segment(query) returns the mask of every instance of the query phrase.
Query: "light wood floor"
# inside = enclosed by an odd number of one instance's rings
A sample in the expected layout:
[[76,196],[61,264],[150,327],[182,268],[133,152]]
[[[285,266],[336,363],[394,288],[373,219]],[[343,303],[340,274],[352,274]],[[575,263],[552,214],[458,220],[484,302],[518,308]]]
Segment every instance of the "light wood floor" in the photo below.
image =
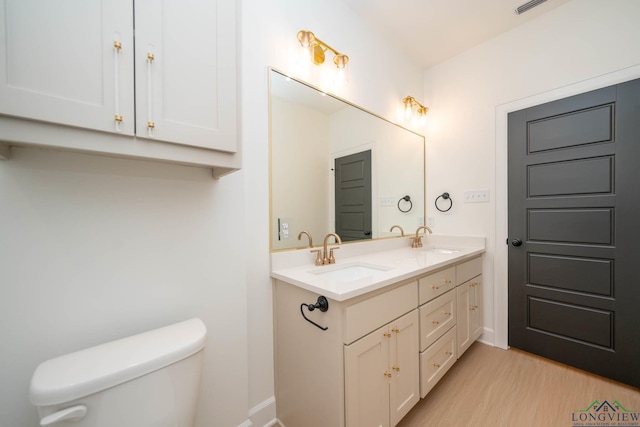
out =
[[640,412],[640,389],[628,386],[563,365],[519,350],[503,350],[476,342],[456,363],[425,399],[421,400],[400,423],[397,427],[482,427],[486,426],[499,427],[572,427],[572,412],[585,409],[595,400],[612,402],[617,401],[628,410]]

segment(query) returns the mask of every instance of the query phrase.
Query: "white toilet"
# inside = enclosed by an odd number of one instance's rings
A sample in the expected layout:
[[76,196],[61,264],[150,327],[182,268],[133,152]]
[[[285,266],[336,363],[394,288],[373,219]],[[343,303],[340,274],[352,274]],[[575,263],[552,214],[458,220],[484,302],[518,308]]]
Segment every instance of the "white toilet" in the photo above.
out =
[[32,377],[29,400],[38,408],[41,426],[106,427],[192,427],[194,423],[206,334],[206,327],[200,319],[192,319],[183,322],[100,345],[46,361],[38,366]]

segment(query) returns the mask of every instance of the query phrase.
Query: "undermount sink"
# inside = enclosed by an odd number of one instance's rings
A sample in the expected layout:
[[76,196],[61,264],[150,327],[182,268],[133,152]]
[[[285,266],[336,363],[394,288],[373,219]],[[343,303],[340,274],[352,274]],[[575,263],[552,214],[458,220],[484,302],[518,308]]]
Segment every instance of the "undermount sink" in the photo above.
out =
[[461,251],[457,249],[441,248],[424,248],[423,251],[432,253],[441,254],[453,254]]
[[336,265],[322,267],[317,270],[310,271],[310,273],[321,277],[337,281],[346,282],[361,279],[367,277],[371,277],[389,270],[389,268],[363,263],[354,263],[356,264]]

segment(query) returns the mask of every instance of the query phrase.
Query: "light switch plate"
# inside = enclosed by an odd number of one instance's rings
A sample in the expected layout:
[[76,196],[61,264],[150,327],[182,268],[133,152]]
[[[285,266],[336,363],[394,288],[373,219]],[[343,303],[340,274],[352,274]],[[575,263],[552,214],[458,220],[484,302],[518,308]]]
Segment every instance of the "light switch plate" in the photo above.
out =
[[464,203],[482,203],[489,202],[489,189],[480,189],[476,190],[464,190]]

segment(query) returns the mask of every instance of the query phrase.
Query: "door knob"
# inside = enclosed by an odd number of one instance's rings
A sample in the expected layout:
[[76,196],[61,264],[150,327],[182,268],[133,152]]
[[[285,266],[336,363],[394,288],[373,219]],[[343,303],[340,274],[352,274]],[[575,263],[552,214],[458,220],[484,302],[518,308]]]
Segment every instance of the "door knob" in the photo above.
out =
[[511,241],[512,245],[516,247],[521,246],[523,242],[521,242],[523,241],[519,239],[515,239]]

